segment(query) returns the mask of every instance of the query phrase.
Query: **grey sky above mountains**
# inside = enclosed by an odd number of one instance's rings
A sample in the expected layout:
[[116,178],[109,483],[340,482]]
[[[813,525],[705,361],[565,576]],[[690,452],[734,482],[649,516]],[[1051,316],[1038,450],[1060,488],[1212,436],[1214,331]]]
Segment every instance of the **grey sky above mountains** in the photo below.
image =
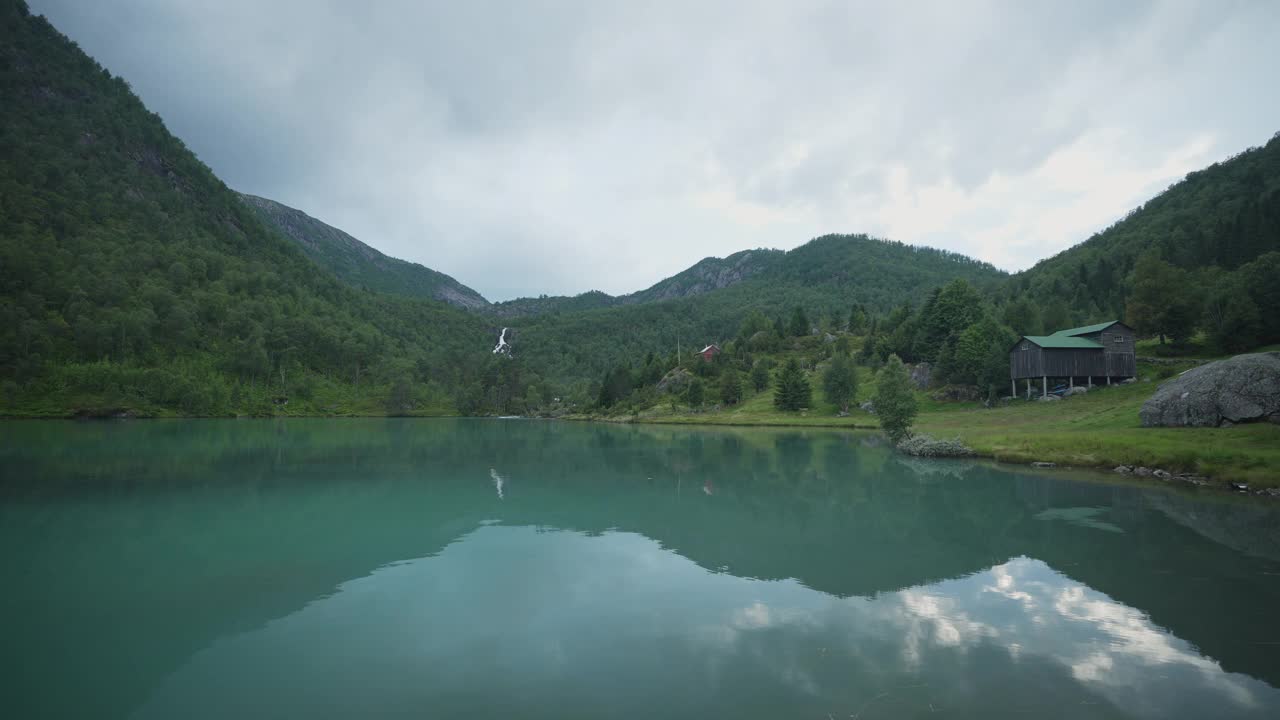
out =
[[1280,126],[1280,94],[1273,91],[1280,53],[1280,3],[1272,2],[733,2],[370,2],[307,0],[30,0],[30,5],[131,86],[229,186],[294,206],[388,253],[450,274],[494,300],[599,289],[615,294],[639,290],[704,258],[753,247],[792,248],[820,234],[858,232],[954,250],[1016,271],[1082,240],[1193,170],[1265,142]]

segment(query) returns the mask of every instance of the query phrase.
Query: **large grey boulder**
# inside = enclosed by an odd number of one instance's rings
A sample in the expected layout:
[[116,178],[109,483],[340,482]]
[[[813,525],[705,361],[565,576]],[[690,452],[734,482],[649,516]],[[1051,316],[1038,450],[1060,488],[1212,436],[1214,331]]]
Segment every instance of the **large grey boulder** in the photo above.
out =
[[677,367],[667,373],[658,383],[656,389],[660,394],[684,392],[693,379],[693,375],[682,368]]
[[1280,423],[1280,352],[1241,355],[1197,367],[1161,384],[1154,395],[1143,404],[1139,415],[1143,426],[1186,426],[1207,427],[1228,426],[1236,423],[1266,420]]

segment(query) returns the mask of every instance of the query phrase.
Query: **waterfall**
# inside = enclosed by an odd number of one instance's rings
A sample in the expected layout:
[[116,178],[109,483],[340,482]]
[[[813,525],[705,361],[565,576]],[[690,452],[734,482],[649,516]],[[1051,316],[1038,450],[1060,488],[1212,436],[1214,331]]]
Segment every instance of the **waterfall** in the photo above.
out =
[[493,354],[502,354],[510,352],[510,346],[505,339],[507,332],[510,328],[504,327],[501,331],[497,344],[493,350]]

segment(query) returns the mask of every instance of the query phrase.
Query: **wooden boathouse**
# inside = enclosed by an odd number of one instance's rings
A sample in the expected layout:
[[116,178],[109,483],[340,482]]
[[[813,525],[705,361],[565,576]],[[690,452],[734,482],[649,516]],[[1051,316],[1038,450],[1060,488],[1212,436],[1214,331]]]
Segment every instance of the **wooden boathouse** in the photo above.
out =
[[1024,336],[1010,349],[1010,369],[1013,394],[1017,396],[1017,381],[1026,380],[1026,393],[1030,396],[1033,381],[1038,380],[1043,397],[1048,394],[1050,378],[1056,382],[1065,381],[1071,388],[1078,382],[1090,387],[1096,382],[1100,384],[1136,377],[1135,333],[1131,328],[1117,320],[1093,325],[1059,331],[1047,336]]

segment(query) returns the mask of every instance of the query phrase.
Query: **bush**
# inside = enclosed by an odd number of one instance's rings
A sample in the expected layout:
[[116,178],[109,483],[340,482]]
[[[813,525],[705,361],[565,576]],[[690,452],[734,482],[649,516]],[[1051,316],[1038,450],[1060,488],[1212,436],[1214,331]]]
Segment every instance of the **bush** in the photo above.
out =
[[970,457],[975,454],[973,450],[961,442],[959,438],[944,440],[935,439],[927,435],[914,435],[904,439],[897,443],[897,449],[906,454],[919,457],[937,458],[948,457]]
[[915,398],[912,392],[909,374],[897,354],[890,356],[887,362],[878,374],[875,395],[872,400],[882,428],[892,441],[897,443],[910,436],[910,429],[918,410]]

